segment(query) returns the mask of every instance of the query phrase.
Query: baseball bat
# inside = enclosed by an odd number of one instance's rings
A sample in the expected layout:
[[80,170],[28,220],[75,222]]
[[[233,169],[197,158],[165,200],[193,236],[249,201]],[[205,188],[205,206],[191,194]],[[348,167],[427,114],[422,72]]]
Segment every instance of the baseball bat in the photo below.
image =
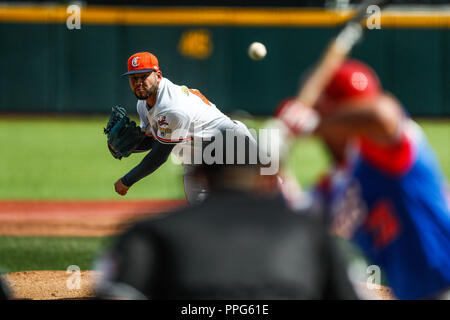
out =
[[[304,105],[308,107],[314,107],[320,96],[337,70],[349,54],[354,46],[363,37],[363,28],[360,21],[368,16],[367,9],[372,5],[377,5],[381,8],[388,4],[389,0],[365,0],[359,7],[354,15],[346,22],[344,26],[338,34],[330,43],[316,66],[304,84],[299,90],[296,98]],[[293,136],[290,135],[290,130],[285,126],[280,124],[278,120],[270,120],[265,127],[269,129],[274,128],[280,131],[280,139],[278,142],[278,149],[280,153],[280,159],[286,159],[290,151],[293,141]],[[284,174],[280,172],[280,175],[294,176],[288,168],[283,168]]]
[[348,55],[354,46],[363,36],[363,28],[360,22],[368,16],[367,10],[369,6],[376,5],[381,8],[388,4],[389,0],[366,0],[358,8],[352,18],[347,21],[342,29],[338,34],[331,42],[322,56],[316,67],[304,84],[300,89],[298,93],[297,98],[303,105],[313,107],[336,71]]

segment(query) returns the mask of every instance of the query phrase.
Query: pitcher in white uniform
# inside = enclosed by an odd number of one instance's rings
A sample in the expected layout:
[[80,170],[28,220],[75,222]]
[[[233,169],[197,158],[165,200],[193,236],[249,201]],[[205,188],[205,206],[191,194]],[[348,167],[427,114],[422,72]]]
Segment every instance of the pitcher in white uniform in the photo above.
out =
[[[256,141],[243,123],[231,119],[222,113],[219,109],[197,90],[175,84],[162,76],[157,57],[148,52],[140,52],[131,56],[128,60],[128,71],[124,75],[129,76],[130,87],[137,98],[137,111],[140,117],[140,126],[147,136],[153,137],[151,145],[136,151],[140,152],[152,148],[139,164],[114,184],[116,192],[124,196],[130,187],[136,182],[153,172],[167,160],[174,147],[178,145],[176,155],[183,155],[188,153],[192,154],[197,141],[207,139],[213,136],[216,130],[233,130],[237,135],[246,136],[256,147]],[[194,164],[182,157],[184,172],[183,178],[186,197],[189,203],[194,203],[202,200],[207,195],[207,186],[200,180],[193,175]]]

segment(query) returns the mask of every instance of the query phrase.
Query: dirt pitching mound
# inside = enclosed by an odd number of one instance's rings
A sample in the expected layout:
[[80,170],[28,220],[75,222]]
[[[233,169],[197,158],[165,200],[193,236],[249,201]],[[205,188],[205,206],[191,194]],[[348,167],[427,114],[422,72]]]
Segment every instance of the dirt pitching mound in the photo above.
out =
[[[97,271],[82,271],[80,279],[79,288],[70,288],[74,283],[70,273],[69,275],[64,271],[26,271],[22,272],[10,273],[3,276],[5,280],[11,289],[14,296],[17,299],[47,300],[66,299],[88,299],[94,297],[93,289],[95,285],[101,278],[101,273]],[[365,283],[360,283],[357,289],[359,294],[363,299],[374,300],[391,300],[395,299],[390,288],[381,286],[377,289],[368,289]]]
[[15,299],[21,299],[43,300],[64,299],[85,299],[94,297],[93,289],[94,285],[101,278],[101,273],[97,271],[82,271],[78,289],[72,274],[67,274],[66,271],[25,271],[21,272],[10,273],[3,276],[6,282],[9,286]]

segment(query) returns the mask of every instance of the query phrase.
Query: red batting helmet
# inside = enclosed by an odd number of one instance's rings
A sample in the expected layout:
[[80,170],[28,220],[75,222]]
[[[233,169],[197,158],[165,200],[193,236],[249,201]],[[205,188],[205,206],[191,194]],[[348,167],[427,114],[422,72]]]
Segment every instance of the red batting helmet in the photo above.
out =
[[381,91],[381,86],[378,78],[376,74],[368,65],[356,60],[346,60],[336,72],[327,86],[324,92],[324,94],[327,101],[335,103],[354,98],[369,98],[378,95]]

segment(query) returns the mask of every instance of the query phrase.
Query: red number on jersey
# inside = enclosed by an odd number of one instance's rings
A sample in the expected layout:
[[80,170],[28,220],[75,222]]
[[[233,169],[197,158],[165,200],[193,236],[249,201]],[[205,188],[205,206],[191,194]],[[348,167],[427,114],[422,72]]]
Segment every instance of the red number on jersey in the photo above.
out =
[[367,218],[365,222],[365,227],[367,231],[373,235],[374,239],[374,245],[376,250],[380,250],[384,248],[392,242],[398,235],[400,231],[400,226],[393,207],[388,200],[381,200],[373,207]]

